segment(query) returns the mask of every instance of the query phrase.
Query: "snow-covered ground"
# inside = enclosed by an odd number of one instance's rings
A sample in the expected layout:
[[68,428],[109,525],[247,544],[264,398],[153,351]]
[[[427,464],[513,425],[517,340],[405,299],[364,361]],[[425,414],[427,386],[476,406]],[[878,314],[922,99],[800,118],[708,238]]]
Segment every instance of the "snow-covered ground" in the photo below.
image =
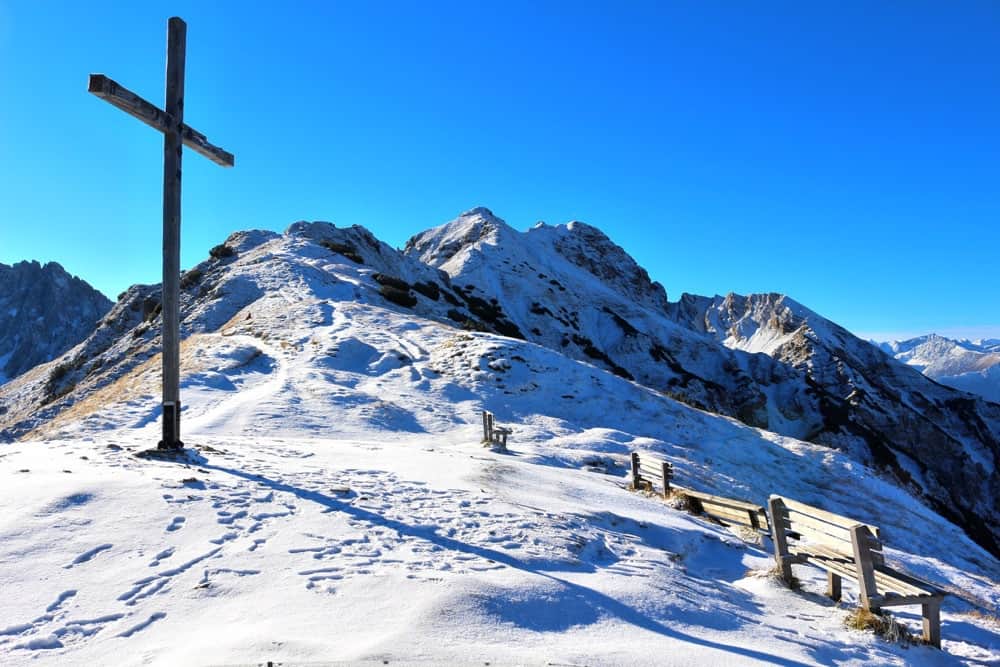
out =
[[[464,332],[402,311],[292,288],[256,298],[217,332],[192,335],[183,345],[184,438],[197,457],[188,464],[135,457],[157,441],[158,357],[79,402],[25,441],[0,448],[0,663],[19,664],[213,664],[338,661],[457,664],[687,665],[694,664],[997,664],[1000,660],[1000,563],[933,512],[842,454],[686,407],[661,394],[543,347],[491,334]],[[850,583],[840,605],[823,598],[823,573],[798,566],[804,589],[792,592],[757,574],[773,564],[766,548],[626,488],[628,451],[655,451],[675,461],[681,484],[762,503],[770,492],[783,494],[882,526],[891,561],[952,591],[943,608],[943,650],[895,645],[842,625],[857,596]],[[480,446],[482,408],[513,429],[510,455]],[[912,630],[920,628],[916,607],[894,611]]]

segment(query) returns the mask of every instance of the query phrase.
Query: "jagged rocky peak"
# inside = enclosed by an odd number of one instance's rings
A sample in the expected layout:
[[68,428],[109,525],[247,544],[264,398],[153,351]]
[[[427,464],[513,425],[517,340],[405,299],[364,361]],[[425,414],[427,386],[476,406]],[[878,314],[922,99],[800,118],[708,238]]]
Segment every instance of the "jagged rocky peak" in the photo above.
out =
[[788,296],[780,293],[766,293],[742,295],[731,292],[724,296],[717,295],[711,297],[683,294],[677,303],[670,304],[669,312],[672,319],[698,332],[709,334],[730,347],[745,348],[747,343],[762,331],[766,332],[769,342],[776,342],[776,337],[791,334],[809,327],[810,318],[823,319]]
[[614,243],[606,234],[596,227],[580,221],[573,221],[567,224],[552,226],[540,223],[527,232],[529,240],[544,238],[549,240],[556,252],[576,266],[586,271],[624,294],[661,312],[666,312],[668,305],[667,293],[660,283],[651,280],[647,272],[620,246]]
[[10,266],[0,264],[0,382],[14,377],[39,364],[49,361],[81,341],[111,307],[111,301],[80,278],[71,275],[58,263],[50,262],[43,265],[36,261],[23,261]]

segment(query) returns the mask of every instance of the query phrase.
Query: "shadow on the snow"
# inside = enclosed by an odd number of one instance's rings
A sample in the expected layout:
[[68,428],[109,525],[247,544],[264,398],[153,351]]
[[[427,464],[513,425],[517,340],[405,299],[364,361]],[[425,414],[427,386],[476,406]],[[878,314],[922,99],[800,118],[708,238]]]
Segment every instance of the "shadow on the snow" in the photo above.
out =
[[[301,499],[350,516],[358,520],[389,528],[402,535],[424,540],[441,548],[477,556],[528,573],[551,580],[560,590],[556,603],[560,609],[543,611],[549,601],[541,601],[529,606],[528,602],[513,600],[510,605],[492,604],[502,619],[540,632],[563,630],[572,625],[592,623],[605,616],[617,617],[624,622],[663,636],[769,663],[791,667],[805,667],[805,663],[747,648],[720,643],[687,634],[603,593],[560,578],[552,573],[552,568],[544,568],[503,552],[485,547],[472,545],[438,534],[432,526],[413,526],[352,505],[347,499],[340,499],[255,474],[205,462],[200,466],[261,484],[274,490],[291,494]],[[718,613],[707,613],[696,618],[677,617],[678,624],[696,622],[714,630],[727,630],[752,620],[738,617],[722,622]],[[569,567],[564,564],[565,570],[582,571],[580,566]],[[748,598],[740,601],[743,606],[754,605]],[[564,615],[565,609],[575,609],[569,616]]]

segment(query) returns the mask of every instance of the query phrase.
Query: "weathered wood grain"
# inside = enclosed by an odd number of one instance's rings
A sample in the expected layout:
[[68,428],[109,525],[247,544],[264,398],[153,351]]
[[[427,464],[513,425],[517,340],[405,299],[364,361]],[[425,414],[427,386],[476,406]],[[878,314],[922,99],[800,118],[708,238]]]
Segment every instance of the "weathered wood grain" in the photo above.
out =
[[[164,134],[174,124],[166,111],[162,110],[117,82],[102,74],[91,74],[89,78],[88,91]],[[211,143],[204,134],[187,125],[182,123],[181,132],[183,145],[222,167],[234,167],[235,159],[233,154]]]

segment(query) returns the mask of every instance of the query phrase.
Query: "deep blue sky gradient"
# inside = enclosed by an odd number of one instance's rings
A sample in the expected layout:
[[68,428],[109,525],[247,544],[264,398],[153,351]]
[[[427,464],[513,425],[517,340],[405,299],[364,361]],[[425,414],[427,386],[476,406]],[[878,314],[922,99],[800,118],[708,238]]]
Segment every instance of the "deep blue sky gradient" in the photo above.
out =
[[683,293],[781,291],[860,334],[1000,334],[1000,5],[994,2],[732,3],[453,2],[121,3],[0,0],[0,261],[56,260],[113,297],[132,282],[159,282],[161,136],[86,92],[87,73],[103,72],[160,105],[162,101],[166,18],[177,14],[189,22],[186,121],[238,156],[236,169],[224,170],[189,151],[184,155],[183,266],[192,266],[232,231],[253,227],[280,230],[300,218],[364,225],[388,243],[401,247],[410,235],[483,204],[517,228],[580,219],[602,228],[662,282],[673,300]]

